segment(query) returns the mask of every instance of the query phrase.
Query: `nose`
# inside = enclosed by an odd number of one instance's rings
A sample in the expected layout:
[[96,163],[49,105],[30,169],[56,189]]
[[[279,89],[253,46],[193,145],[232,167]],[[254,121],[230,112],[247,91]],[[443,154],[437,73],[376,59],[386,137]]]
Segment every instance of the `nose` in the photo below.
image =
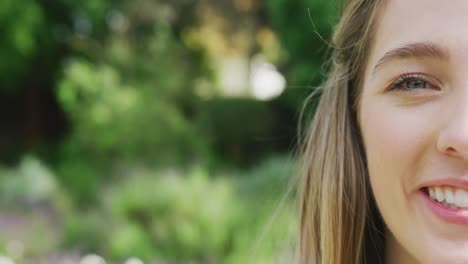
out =
[[458,102],[458,107],[451,107],[451,110],[445,109],[449,111],[447,111],[445,117],[445,123],[443,127],[440,131],[439,136],[437,142],[437,147],[439,151],[450,156],[466,160],[468,161],[468,100],[459,100],[464,102]]

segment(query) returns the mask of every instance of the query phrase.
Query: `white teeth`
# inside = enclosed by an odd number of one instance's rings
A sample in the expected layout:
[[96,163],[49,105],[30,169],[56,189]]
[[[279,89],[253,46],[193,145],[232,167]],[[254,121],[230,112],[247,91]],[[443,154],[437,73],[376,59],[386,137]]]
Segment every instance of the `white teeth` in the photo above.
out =
[[444,188],[445,200],[448,204],[453,204],[455,203],[454,194],[451,188]]
[[440,202],[444,201],[444,194],[440,187],[436,187],[434,188],[435,192],[435,197],[438,202]]
[[454,209],[463,207],[464,208],[468,208],[468,191],[461,189],[450,187],[431,187],[427,188],[429,196],[434,200],[450,208],[454,208]]
[[468,192],[464,190],[460,189],[457,189],[455,192],[455,204],[459,206],[460,207],[468,207]]

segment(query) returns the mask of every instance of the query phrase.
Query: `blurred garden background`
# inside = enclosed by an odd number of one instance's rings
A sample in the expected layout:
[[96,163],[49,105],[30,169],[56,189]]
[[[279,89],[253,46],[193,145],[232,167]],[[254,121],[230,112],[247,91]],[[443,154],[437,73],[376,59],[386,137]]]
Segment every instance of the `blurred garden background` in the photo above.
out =
[[[313,89],[323,79],[327,45],[339,8],[337,1],[302,0],[0,0],[0,263],[132,263],[210,264],[223,263],[290,263],[296,234],[296,209],[294,201],[294,180],[298,177],[297,158],[298,125],[304,102]],[[313,112],[313,102],[305,108],[305,121]]]

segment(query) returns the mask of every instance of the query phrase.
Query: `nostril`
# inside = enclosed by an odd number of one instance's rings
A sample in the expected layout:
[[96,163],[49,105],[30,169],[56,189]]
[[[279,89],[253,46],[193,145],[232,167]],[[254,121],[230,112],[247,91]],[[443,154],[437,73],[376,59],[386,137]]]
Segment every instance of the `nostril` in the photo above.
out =
[[463,159],[468,160],[468,148],[467,151],[461,151],[461,149],[457,149],[453,147],[449,147],[445,149],[445,153],[448,155],[459,158]]
[[468,162],[468,122],[466,128],[466,133],[464,128],[462,131],[445,131],[451,133],[441,133],[437,140],[436,147],[439,152],[443,154],[448,155],[455,158],[462,159]]
[[446,151],[450,153],[455,152],[457,151],[452,147],[448,147]]

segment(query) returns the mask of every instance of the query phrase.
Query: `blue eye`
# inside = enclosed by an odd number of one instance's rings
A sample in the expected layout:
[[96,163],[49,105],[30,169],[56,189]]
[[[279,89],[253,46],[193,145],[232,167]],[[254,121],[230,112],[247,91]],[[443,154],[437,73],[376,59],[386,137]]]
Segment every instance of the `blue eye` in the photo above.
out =
[[389,90],[391,91],[395,90],[406,91],[414,91],[428,89],[435,89],[436,87],[430,84],[426,79],[427,79],[424,75],[420,74],[406,74],[399,76],[398,80],[397,80],[390,85]]
[[426,82],[422,80],[408,80],[403,83],[405,88],[410,89],[422,89],[427,87],[427,82]]

